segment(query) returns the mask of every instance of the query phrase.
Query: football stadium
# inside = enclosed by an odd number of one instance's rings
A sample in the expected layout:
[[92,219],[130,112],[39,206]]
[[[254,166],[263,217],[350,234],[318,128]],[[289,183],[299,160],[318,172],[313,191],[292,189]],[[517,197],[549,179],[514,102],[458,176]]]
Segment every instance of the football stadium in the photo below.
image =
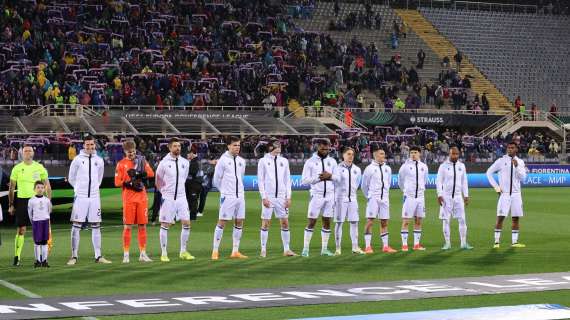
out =
[[313,320],[504,319],[531,320],[570,319],[570,244],[568,220],[570,181],[570,2],[563,0],[206,0],[4,0],[0,20],[0,319],[309,319]]

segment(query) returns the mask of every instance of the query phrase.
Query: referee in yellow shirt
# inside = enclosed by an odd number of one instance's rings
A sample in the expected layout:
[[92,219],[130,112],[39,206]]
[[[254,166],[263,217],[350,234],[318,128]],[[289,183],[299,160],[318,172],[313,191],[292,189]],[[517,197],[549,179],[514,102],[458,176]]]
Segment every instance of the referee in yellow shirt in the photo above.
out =
[[[51,199],[51,189],[48,178],[48,173],[43,165],[33,160],[34,154],[33,148],[26,144],[23,148],[23,161],[13,167],[10,177],[9,196],[9,215],[15,215],[15,220],[17,227],[17,233],[15,239],[15,249],[14,266],[20,266],[21,255],[26,228],[30,223],[27,210],[28,200],[34,196],[34,185],[36,181],[42,181],[45,185],[48,198]],[[17,199],[14,198],[17,187]]]

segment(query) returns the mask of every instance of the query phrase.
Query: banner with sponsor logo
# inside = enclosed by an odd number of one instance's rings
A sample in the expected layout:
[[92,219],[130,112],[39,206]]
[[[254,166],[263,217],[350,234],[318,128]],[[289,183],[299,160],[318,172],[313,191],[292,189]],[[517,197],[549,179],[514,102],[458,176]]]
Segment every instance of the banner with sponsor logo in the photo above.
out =
[[359,112],[354,114],[355,118],[366,125],[375,126],[391,125],[398,126],[421,126],[478,128],[487,127],[499,120],[504,116],[500,115],[465,114],[458,114],[444,113],[440,114],[416,113],[408,112],[404,113],[364,112]]
[[[547,174],[539,173],[538,174],[530,173],[522,184],[528,187],[570,187],[570,173],[566,174],[558,173]],[[472,188],[489,188],[491,187],[485,174],[481,173],[475,173],[471,174],[468,174],[468,185]],[[258,191],[258,183],[257,176],[251,175],[244,176],[244,186],[247,191]],[[292,190],[308,190],[310,186],[301,184],[301,175],[292,175]],[[434,189],[435,187],[436,174],[429,174],[427,188],[430,189]],[[398,178],[397,174],[392,175],[391,188],[398,189]],[[498,181],[497,176],[494,180]]]
[[570,165],[550,164],[552,165],[542,164],[527,164],[527,167],[530,173],[545,174],[570,174]]

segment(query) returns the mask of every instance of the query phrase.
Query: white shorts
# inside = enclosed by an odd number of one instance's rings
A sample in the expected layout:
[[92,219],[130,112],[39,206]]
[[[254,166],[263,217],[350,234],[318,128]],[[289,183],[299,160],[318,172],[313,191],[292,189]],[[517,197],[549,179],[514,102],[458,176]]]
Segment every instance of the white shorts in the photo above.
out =
[[309,203],[308,214],[308,218],[313,219],[317,219],[321,215],[328,218],[333,217],[334,213],[334,207],[335,201],[333,197],[327,198],[320,197],[316,196],[312,196]]
[[389,203],[389,199],[383,200],[376,198],[370,198],[367,203],[366,214],[366,218],[373,219],[379,219],[386,220],[390,219]]
[[190,216],[188,203],[185,197],[180,197],[175,200],[171,200],[163,198],[161,203],[159,215],[159,222],[173,224],[177,221],[186,221],[190,220]]
[[464,201],[461,196],[457,196],[453,198],[450,196],[444,196],[444,204],[440,207],[439,218],[443,220],[444,219],[449,219],[453,218],[458,219],[465,219],[465,210]]
[[502,193],[499,198],[497,208],[497,216],[508,216],[510,212],[512,217],[523,217],[523,205],[521,193],[514,193],[510,195],[506,193]]
[[220,196],[219,220],[224,220],[228,221],[236,219],[245,219],[245,198],[236,198],[234,197]]
[[269,208],[265,207],[262,202],[262,207],[261,218],[265,220],[270,220],[274,212],[276,218],[280,219],[284,219],[288,218],[289,211],[285,206],[286,199],[280,198],[269,198],[270,203],[271,203]]
[[346,202],[339,200],[336,201],[335,207],[334,222],[344,222],[348,220],[350,222],[359,222],[359,210],[357,201]]
[[425,198],[421,197],[415,198],[406,196],[404,202],[402,212],[402,218],[410,219],[416,217],[421,218],[425,218]]
[[73,221],[82,223],[84,222],[95,223],[99,223],[102,221],[101,216],[101,202],[99,197],[94,198],[75,198],[73,203],[72,212],[70,220]]

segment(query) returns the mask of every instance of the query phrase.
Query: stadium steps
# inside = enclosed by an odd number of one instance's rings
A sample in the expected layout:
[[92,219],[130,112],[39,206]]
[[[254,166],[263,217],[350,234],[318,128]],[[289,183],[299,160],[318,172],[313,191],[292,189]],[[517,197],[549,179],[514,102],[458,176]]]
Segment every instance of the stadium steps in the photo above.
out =
[[327,34],[334,40],[339,42],[348,43],[354,38],[362,42],[365,46],[371,43],[375,43],[378,49],[381,60],[385,61],[397,53],[401,54],[401,61],[408,70],[412,66],[416,66],[417,62],[417,53],[421,47],[426,52],[426,58],[423,69],[416,69],[420,78],[424,82],[436,82],[441,68],[440,61],[437,56],[429,47],[425,45],[424,41],[408,28],[408,32],[407,38],[400,39],[398,49],[392,49],[389,38],[392,32],[392,24],[393,20],[400,22],[401,20],[392,8],[384,5],[374,4],[373,11],[382,15],[382,28],[379,30],[374,29],[356,28],[350,32],[344,31],[332,31],[328,30],[328,25],[331,20],[335,21],[341,18],[352,12],[361,12],[365,9],[361,4],[355,3],[345,3],[341,2],[341,8],[339,16],[335,17],[333,9],[333,3],[320,2],[313,15],[313,19],[295,19],[295,24],[302,28],[303,30]]
[[[411,10],[397,9],[396,12],[399,16],[408,26],[411,29],[438,55],[441,61],[446,55],[453,62],[453,56],[458,52],[454,45],[437,31],[435,27],[416,10]],[[512,104],[496,87],[491,81],[486,78],[468,58],[464,56],[460,72],[461,76],[470,75],[471,79],[472,89],[480,95],[486,93],[491,109],[512,109]]]

